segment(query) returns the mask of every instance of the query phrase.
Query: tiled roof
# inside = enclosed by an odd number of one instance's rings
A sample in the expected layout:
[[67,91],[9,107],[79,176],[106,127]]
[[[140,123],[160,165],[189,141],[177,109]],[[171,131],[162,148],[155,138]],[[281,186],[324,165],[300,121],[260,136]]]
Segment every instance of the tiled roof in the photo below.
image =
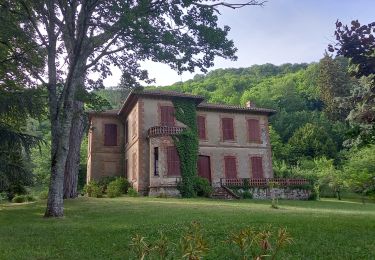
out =
[[91,115],[117,115],[119,111],[119,109],[110,109],[112,110],[98,111],[89,111],[88,114]]
[[121,109],[114,109],[100,112],[92,111],[88,113],[91,115],[117,115],[121,114],[124,110],[127,111],[131,108],[136,101],[139,96],[157,97],[174,98],[172,97],[189,98],[195,100],[198,109],[203,110],[218,110],[231,112],[254,113],[259,113],[271,115],[276,113],[276,111],[272,109],[263,108],[257,107],[244,107],[232,105],[221,104],[217,104],[204,102],[204,97],[202,96],[182,93],[174,91],[154,90],[145,90],[141,92],[133,91],[129,94],[123,105]]
[[220,104],[209,103],[203,102],[205,103],[201,103],[198,105],[198,109],[218,110],[238,111],[241,112],[254,112],[271,114],[275,114],[276,112],[276,110],[264,108],[256,107],[244,107],[232,105]]
[[178,97],[187,98],[198,99],[202,101],[204,100],[204,97],[199,95],[188,94],[175,91],[154,90],[153,90],[145,90],[141,92],[135,92],[134,94],[142,96],[153,96],[172,97]]

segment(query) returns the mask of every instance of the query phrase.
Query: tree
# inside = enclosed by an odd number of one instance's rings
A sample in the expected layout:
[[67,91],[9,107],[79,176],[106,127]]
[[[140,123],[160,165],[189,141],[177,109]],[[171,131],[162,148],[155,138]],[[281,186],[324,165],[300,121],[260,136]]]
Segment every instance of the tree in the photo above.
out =
[[342,61],[341,63],[336,59],[332,59],[332,57],[325,53],[324,57],[320,60],[319,65],[319,70],[318,83],[320,95],[321,100],[324,102],[324,110],[331,120],[342,120],[346,118],[349,112],[350,107],[341,107],[339,98],[348,97],[352,81],[347,72],[347,67]]
[[[28,160],[30,149],[41,142],[40,138],[30,134],[25,130],[28,116],[38,117],[45,113],[43,105],[46,93],[28,76],[34,72],[40,72],[43,64],[43,52],[33,40],[32,35],[27,26],[22,27],[23,17],[19,15],[10,15],[4,7],[0,4],[0,117],[0,192],[6,192],[10,200],[15,194],[24,192],[24,185],[30,185],[33,181],[33,177]],[[28,88],[24,88],[27,84]]]
[[[249,5],[260,5],[264,3],[253,0],[243,4],[229,4],[222,2],[197,0],[193,1],[174,0],[170,1],[108,1],[86,0],[65,1],[49,0],[28,1],[24,0],[12,1],[2,0],[1,5],[7,10],[9,15],[20,14],[25,16],[24,26],[34,34],[35,41],[46,51],[46,74],[38,79],[47,86],[49,95],[49,110],[51,125],[51,178],[46,212],[45,217],[56,217],[63,216],[63,185],[66,162],[69,151],[69,137],[74,116],[74,104],[77,90],[87,87],[95,88],[101,85],[102,79],[111,73],[109,65],[119,66],[129,87],[139,86],[138,80],[144,80],[149,82],[146,71],[140,69],[139,61],[148,60],[163,62],[180,72],[189,71],[199,68],[203,71],[212,66],[215,55],[225,58],[235,59],[235,48],[232,41],[227,39],[229,27],[220,28],[217,23],[220,6],[238,8]],[[94,81],[88,76],[92,73],[100,73],[101,79]]]
[[353,148],[347,156],[347,161],[344,165],[345,180],[348,184],[351,189],[356,192],[362,195],[368,195],[375,194],[375,145],[371,145],[360,149]]
[[307,157],[312,158],[318,157],[325,156],[332,158],[336,151],[336,147],[333,141],[324,128],[310,123],[307,123],[296,131],[290,139],[288,143],[292,146],[291,151],[295,158]]
[[348,58],[350,63],[350,71],[351,75],[364,81],[364,84],[361,84],[352,90],[351,95],[346,99],[346,103],[351,105],[353,108],[350,112],[349,119],[352,123],[359,127],[360,130],[358,134],[362,140],[356,143],[367,143],[362,141],[365,139],[375,143],[375,70],[375,22],[365,25],[361,25],[357,20],[353,20],[350,27],[337,21],[335,34],[337,43],[328,45],[328,50],[331,52],[335,52],[337,56],[342,56]]

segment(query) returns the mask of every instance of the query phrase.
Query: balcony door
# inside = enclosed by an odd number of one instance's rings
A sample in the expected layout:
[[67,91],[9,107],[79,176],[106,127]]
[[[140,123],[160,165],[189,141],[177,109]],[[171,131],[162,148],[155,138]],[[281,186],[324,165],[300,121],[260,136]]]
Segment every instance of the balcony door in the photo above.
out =
[[198,162],[198,175],[201,177],[207,179],[211,184],[211,174],[210,161],[210,157],[208,156],[199,155]]

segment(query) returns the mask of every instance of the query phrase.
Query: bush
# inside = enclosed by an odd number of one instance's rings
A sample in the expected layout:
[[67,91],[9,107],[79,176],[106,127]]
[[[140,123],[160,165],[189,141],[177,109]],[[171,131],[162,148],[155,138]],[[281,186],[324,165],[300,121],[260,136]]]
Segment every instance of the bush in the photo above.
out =
[[1,192],[0,195],[0,203],[2,203],[8,200],[8,197],[6,193],[5,192]]
[[138,192],[133,188],[131,186],[128,190],[128,193],[127,194],[132,197],[138,197],[139,196]]
[[31,195],[27,195],[25,196],[26,200],[26,201],[31,202],[36,201],[35,197]]
[[241,194],[243,199],[252,199],[253,197],[252,193],[248,190],[246,190]]
[[196,177],[195,180],[194,185],[194,189],[197,195],[197,196],[204,197],[210,197],[213,191],[213,189],[211,185],[207,179],[199,177]]
[[105,176],[107,177],[103,177],[99,180],[98,185],[102,187],[102,193],[106,193],[107,192],[107,188],[109,184],[110,183],[115,180],[116,180],[117,177],[113,176]]
[[128,192],[128,189],[130,185],[126,178],[118,177],[107,185],[107,193],[108,197],[118,197],[122,194],[124,194]]
[[103,196],[102,188],[98,183],[94,181],[90,181],[89,183],[84,186],[84,190],[85,194],[87,194],[88,197],[94,197],[99,198]]
[[48,191],[45,190],[45,191],[40,192],[38,197],[39,197],[40,200],[43,200],[48,199]]
[[27,201],[26,198],[26,196],[22,195],[16,195],[12,200],[13,203],[22,203]]

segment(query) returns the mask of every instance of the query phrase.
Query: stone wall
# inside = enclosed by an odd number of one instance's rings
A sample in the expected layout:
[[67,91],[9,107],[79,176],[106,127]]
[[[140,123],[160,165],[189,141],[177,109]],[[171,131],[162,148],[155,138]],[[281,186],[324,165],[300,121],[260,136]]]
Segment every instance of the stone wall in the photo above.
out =
[[[253,199],[263,200],[267,199],[278,198],[276,199],[298,200],[307,200],[312,192],[309,190],[303,189],[281,188],[251,188],[247,190],[248,191],[253,195]],[[240,189],[235,192],[240,195],[241,193],[245,192],[246,190],[245,189]]]

